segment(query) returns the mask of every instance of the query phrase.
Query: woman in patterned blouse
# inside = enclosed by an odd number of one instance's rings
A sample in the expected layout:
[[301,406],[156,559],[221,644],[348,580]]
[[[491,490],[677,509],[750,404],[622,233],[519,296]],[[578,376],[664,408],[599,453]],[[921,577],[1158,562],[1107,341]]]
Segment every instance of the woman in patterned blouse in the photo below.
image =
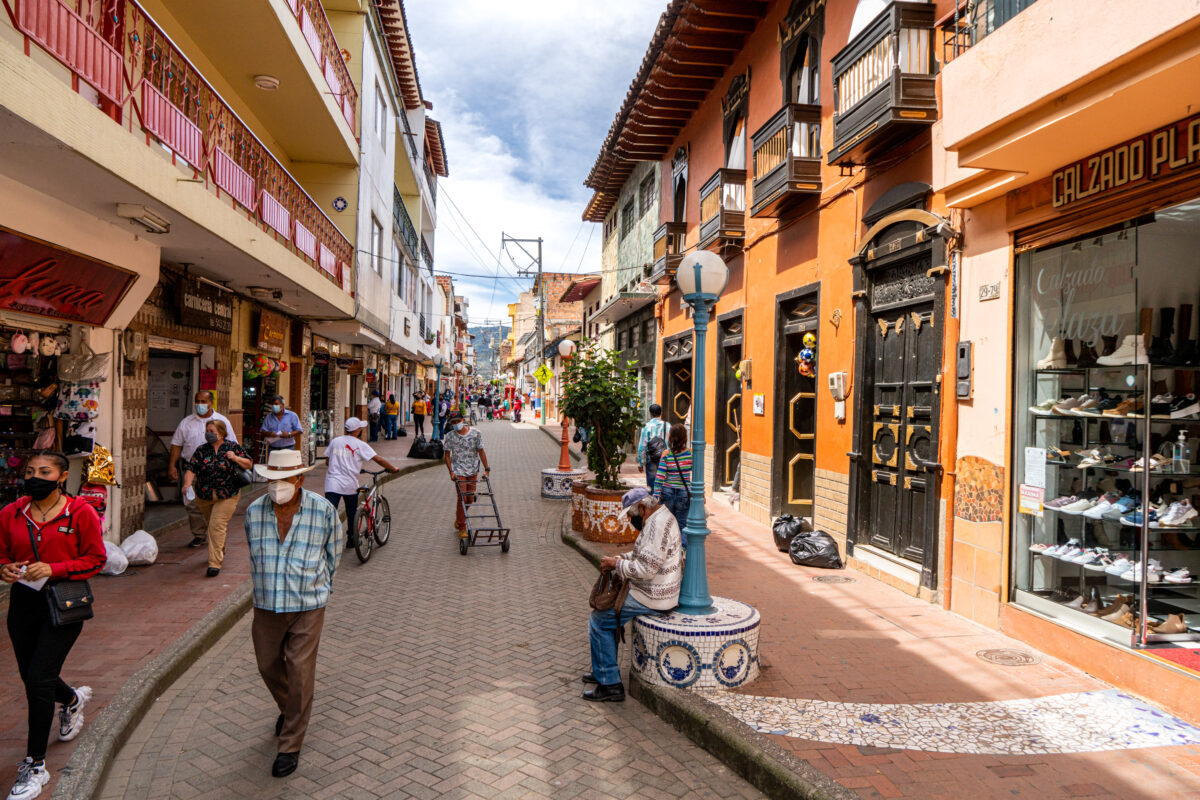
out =
[[667,440],[668,450],[661,458],[653,489],[653,493],[671,512],[677,521],[681,532],[681,541],[683,549],[687,548],[686,524],[691,498],[689,482],[692,478],[693,466],[692,453],[687,444],[687,429],[682,424],[673,424],[670,429]]
[[251,467],[253,462],[240,445],[227,439],[228,431],[223,420],[215,419],[206,424],[206,443],[197,448],[187,467],[183,482],[184,493],[194,492],[197,504],[206,519],[209,554],[207,577],[216,577],[219,573],[224,558],[227,526],[237,507],[240,489],[237,477],[240,471]]

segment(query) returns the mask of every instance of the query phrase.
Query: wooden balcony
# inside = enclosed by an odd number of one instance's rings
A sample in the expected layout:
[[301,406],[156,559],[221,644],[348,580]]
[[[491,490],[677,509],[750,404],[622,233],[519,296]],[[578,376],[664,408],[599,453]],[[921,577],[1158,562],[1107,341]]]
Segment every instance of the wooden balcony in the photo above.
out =
[[740,250],[745,236],[746,202],[746,182],[747,174],[745,170],[723,168],[717,170],[712,177],[705,182],[700,191],[700,223],[699,246],[725,256]]
[[835,100],[833,123],[833,144],[828,157],[828,163],[839,165],[864,164],[932,125],[938,119],[935,89],[935,63],[933,53],[934,4],[898,0],[892,3],[832,59]]
[[752,217],[779,217],[805,201],[819,198],[822,188],[820,146],[821,111],[819,105],[787,104],[752,136],[753,167],[754,171]]
[[648,279],[652,283],[660,285],[671,285],[679,263],[685,250],[685,241],[687,226],[685,222],[667,222],[655,232],[653,246],[654,261],[652,271]]

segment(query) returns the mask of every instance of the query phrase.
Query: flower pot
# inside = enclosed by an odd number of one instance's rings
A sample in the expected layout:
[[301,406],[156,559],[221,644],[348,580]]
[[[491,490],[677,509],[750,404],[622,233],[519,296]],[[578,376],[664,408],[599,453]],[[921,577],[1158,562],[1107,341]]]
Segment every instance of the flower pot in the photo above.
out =
[[631,543],[637,538],[638,532],[625,520],[618,517],[622,509],[621,499],[627,489],[612,490],[602,489],[592,485],[585,488],[584,538],[589,541],[612,543]]
[[585,490],[590,485],[590,481],[575,480],[572,484],[571,506],[572,528],[575,532],[582,533],[585,531]]

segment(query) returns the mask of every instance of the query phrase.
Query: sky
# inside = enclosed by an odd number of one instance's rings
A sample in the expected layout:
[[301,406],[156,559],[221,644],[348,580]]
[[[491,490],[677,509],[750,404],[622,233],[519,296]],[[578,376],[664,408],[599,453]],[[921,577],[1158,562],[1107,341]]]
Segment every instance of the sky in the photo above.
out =
[[468,296],[471,325],[500,319],[521,290],[529,288],[532,280],[512,277],[531,262],[511,246],[512,260],[500,254],[501,232],[517,238],[542,238],[544,271],[597,272],[600,267],[600,225],[580,221],[591,192],[583,184],[639,66],[666,0],[421,0],[406,0],[405,6],[422,92],[433,105],[431,116],[442,123],[450,176],[439,180],[434,260],[438,271],[454,273],[456,292]]

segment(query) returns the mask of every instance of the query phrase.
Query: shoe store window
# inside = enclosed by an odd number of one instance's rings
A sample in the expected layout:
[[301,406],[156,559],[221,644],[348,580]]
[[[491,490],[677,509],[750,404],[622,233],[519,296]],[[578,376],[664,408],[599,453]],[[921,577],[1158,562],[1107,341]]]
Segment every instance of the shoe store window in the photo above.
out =
[[1179,665],[1200,668],[1200,473],[1191,455],[1200,449],[1200,356],[1196,342],[1200,302],[1200,200],[1067,242],[1017,255],[1017,273],[1013,474],[1013,601],[1091,637],[1134,648]]

